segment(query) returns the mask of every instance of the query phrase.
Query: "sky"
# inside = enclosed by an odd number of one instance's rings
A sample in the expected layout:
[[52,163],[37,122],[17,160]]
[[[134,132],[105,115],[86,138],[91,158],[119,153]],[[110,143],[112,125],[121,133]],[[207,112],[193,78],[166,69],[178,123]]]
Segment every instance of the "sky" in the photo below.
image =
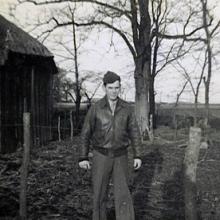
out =
[[[109,42],[110,36],[109,32],[105,31],[101,33],[103,34],[91,33],[91,36],[82,47],[82,52],[79,56],[80,70],[85,71],[92,71],[100,73],[103,75],[106,71],[110,70],[119,74],[122,79],[122,89],[123,87],[122,97],[127,100],[134,100],[135,94],[133,74],[134,66],[132,58],[130,53],[121,39],[116,37],[114,39],[115,43],[115,47],[110,47]],[[161,74],[157,76],[155,85],[156,93],[156,102],[175,102],[177,94],[181,89],[184,83],[183,75],[177,74],[174,68],[170,67]],[[16,17],[15,19],[10,16],[8,8],[17,0],[1,0],[0,9],[0,14],[4,16],[25,30],[29,32],[28,24],[35,20],[38,16],[39,12],[33,4],[25,4],[17,8],[15,13]],[[220,103],[220,75],[218,70],[215,70],[211,81],[210,102],[213,103]],[[45,41],[45,44],[51,52],[53,52],[55,56],[55,60],[61,67],[65,68],[70,65],[68,62],[60,62],[61,58],[56,54],[63,53],[57,50],[51,42]],[[181,97],[180,101],[187,102],[193,102],[193,96],[189,86]],[[93,91],[95,87],[96,81],[87,85],[89,91]],[[202,87],[199,102],[204,102],[204,90]],[[101,97],[103,92],[101,86],[97,93],[97,97]],[[61,31],[57,35],[58,39],[65,37]],[[220,7],[216,9],[216,16],[219,16],[219,11]],[[187,61],[189,66],[193,66],[190,60]],[[209,4],[215,1],[209,0]],[[216,69],[214,63],[213,69]],[[69,77],[73,77],[70,73]]]

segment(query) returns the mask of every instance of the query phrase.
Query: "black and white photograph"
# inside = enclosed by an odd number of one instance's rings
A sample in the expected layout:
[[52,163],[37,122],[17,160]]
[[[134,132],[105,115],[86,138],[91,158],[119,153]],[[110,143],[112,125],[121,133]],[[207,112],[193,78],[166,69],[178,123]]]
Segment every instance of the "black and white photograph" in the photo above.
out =
[[215,0],[20,0],[0,0],[0,220],[220,220],[220,2]]

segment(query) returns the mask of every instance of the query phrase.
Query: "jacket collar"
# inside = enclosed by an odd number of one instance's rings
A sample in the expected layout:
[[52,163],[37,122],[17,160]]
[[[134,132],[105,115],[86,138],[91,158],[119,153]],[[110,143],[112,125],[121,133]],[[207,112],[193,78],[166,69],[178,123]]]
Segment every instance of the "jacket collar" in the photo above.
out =
[[[106,107],[110,107],[109,104],[106,94],[100,101],[100,105],[102,108]],[[116,106],[116,110],[119,108],[125,107],[126,106],[126,102],[120,98],[118,97],[117,103]]]

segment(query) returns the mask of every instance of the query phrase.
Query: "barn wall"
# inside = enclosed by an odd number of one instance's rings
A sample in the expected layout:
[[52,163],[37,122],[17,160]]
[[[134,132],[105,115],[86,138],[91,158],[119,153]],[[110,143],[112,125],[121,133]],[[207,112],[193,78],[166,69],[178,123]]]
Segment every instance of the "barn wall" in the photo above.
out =
[[[24,106],[24,100],[28,90],[29,86],[28,81],[28,77],[27,70],[23,69],[18,69],[10,67],[5,66],[1,72],[1,89],[0,87],[1,93],[1,133],[1,152],[5,153],[10,152],[16,151],[17,147],[22,146],[23,134],[23,128],[22,121]],[[22,70],[23,74],[19,74],[21,70]]]
[[52,74],[50,74],[46,73],[44,68],[41,67],[43,66],[39,66],[35,68],[34,73],[34,108],[32,109],[33,115],[34,126],[33,128],[34,134],[33,132],[34,139],[35,145],[44,144],[49,140],[51,140],[51,109],[52,111],[51,86]]
[[52,105],[51,100],[51,82],[52,74],[48,70],[48,65],[46,69],[44,67],[47,63],[41,59],[39,60],[34,57],[26,57],[28,56],[21,57],[17,55],[11,55],[9,60],[4,67],[1,67],[0,88],[1,99],[0,106],[1,111],[0,124],[0,152],[5,153],[10,152],[14,152],[18,147],[22,146],[23,140],[23,111],[30,111],[32,116],[31,124],[33,145],[41,145],[51,140],[51,134],[50,130],[51,122],[51,118],[50,114]]
[[1,144],[2,136],[2,116],[1,118],[2,112],[1,105],[2,95],[1,88],[2,74],[3,71],[1,67],[0,68],[0,153],[2,150],[2,142]]

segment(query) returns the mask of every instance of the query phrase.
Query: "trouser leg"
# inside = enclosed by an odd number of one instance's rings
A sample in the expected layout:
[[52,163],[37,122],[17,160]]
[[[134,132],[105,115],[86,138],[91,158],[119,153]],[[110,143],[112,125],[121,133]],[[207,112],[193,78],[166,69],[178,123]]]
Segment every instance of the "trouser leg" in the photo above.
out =
[[123,155],[123,156],[115,158],[114,162],[113,171],[113,178],[114,190],[115,204],[116,216],[116,220],[133,220],[135,219],[134,215],[134,211],[132,199],[128,186],[128,160],[127,155]]
[[110,176],[112,172],[113,164],[113,159],[110,158],[103,155],[96,151],[94,151],[93,161],[92,168],[93,191],[93,220],[105,220],[107,219],[106,214],[107,191],[109,183]]

